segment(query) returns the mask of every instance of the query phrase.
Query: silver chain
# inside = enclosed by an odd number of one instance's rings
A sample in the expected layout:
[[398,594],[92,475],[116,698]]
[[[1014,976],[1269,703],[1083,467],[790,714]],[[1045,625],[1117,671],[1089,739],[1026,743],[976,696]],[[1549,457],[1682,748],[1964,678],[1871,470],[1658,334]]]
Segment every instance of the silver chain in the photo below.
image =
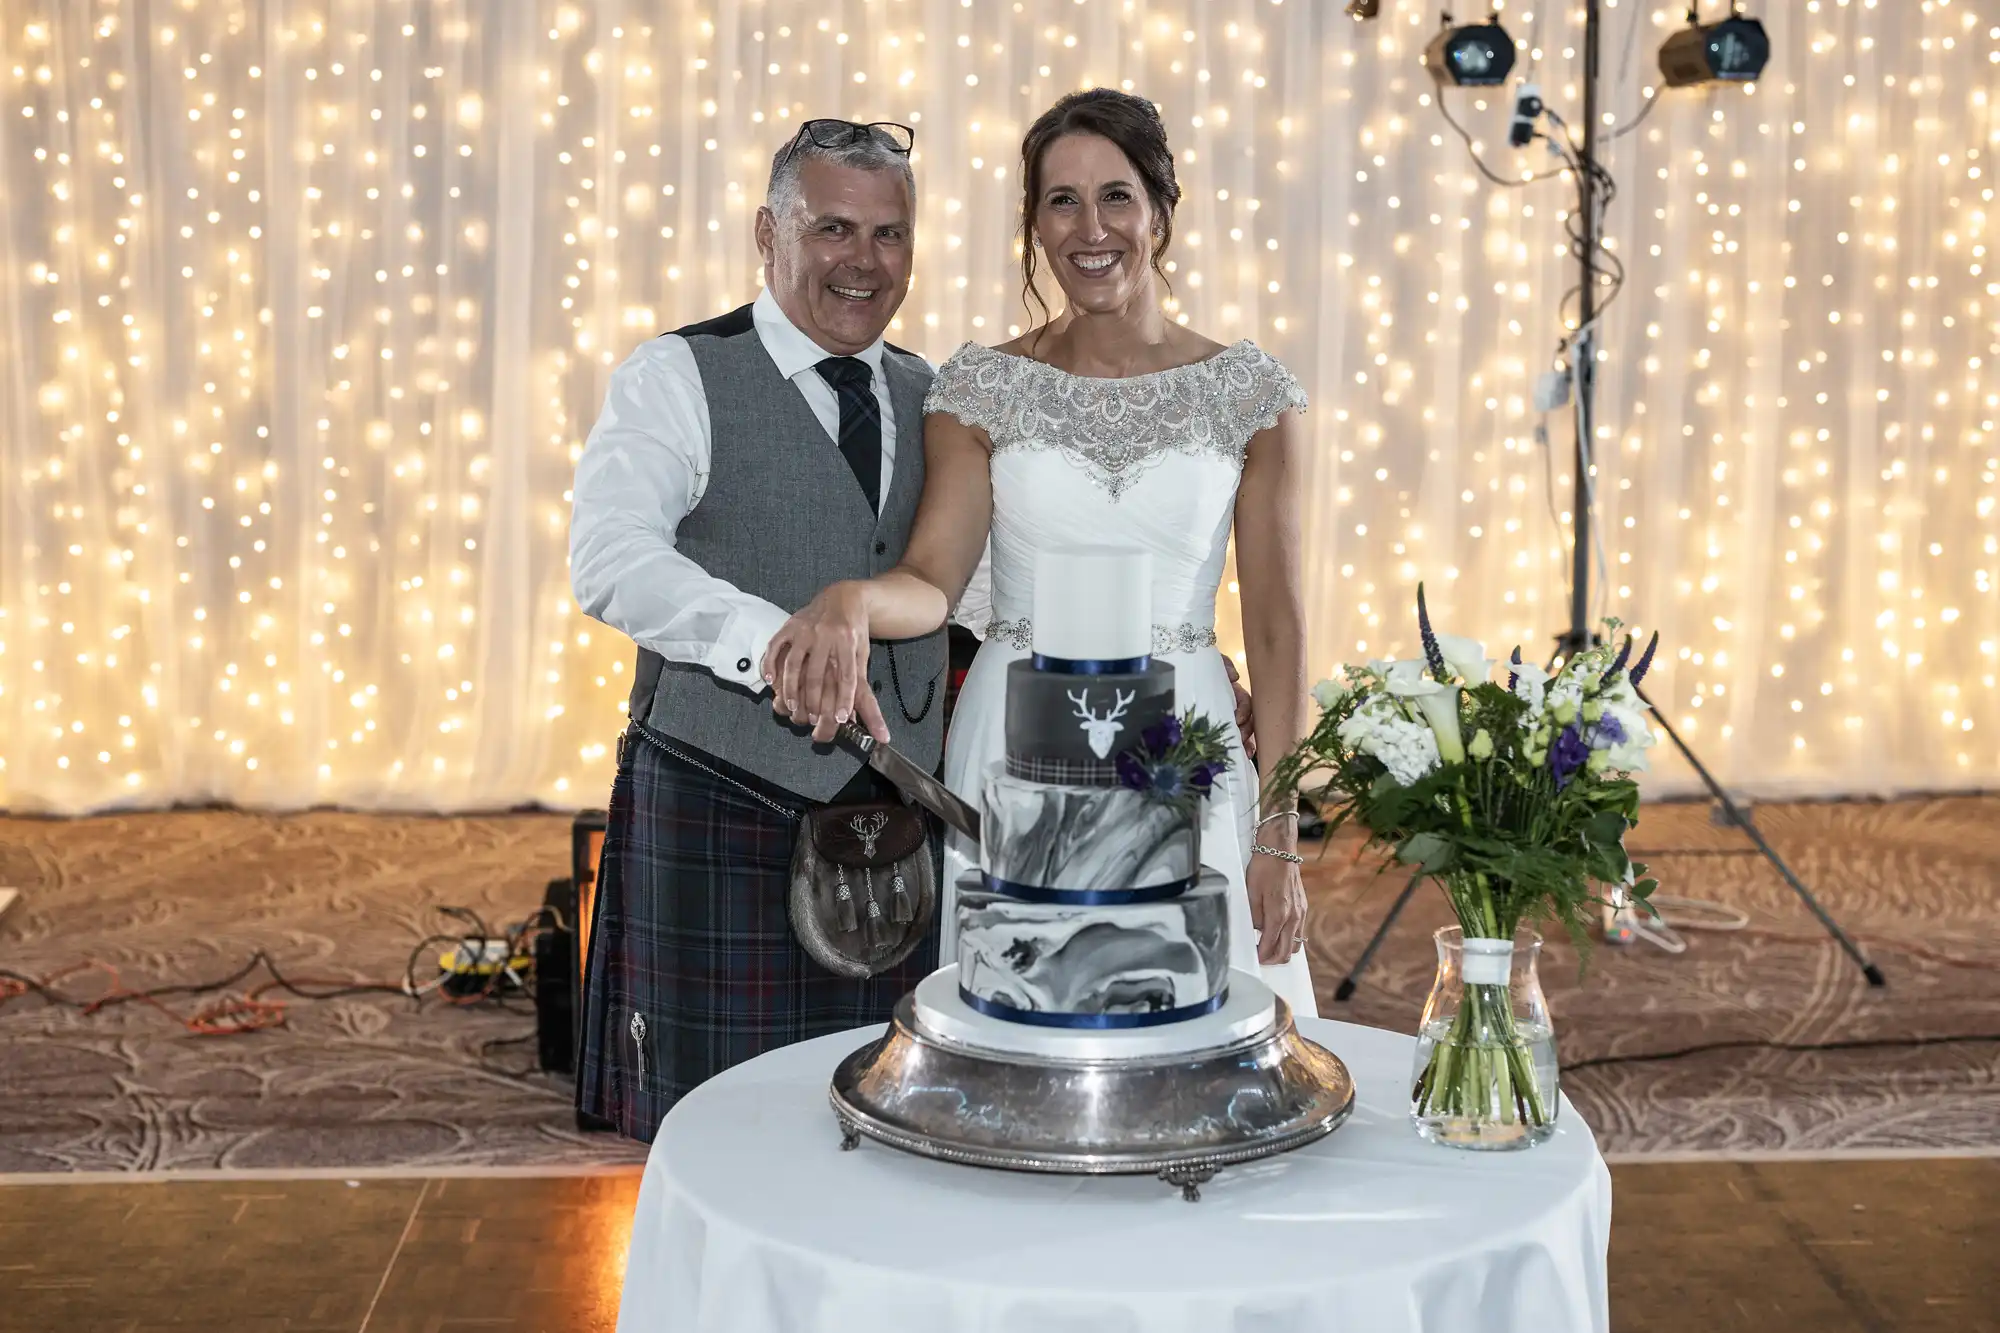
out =
[[795,821],[801,819],[801,813],[774,800],[748,786],[681,752],[642,724],[634,722],[627,734],[639,736],[657,749],[683,763],[702,772],[739,791],[786,818]]

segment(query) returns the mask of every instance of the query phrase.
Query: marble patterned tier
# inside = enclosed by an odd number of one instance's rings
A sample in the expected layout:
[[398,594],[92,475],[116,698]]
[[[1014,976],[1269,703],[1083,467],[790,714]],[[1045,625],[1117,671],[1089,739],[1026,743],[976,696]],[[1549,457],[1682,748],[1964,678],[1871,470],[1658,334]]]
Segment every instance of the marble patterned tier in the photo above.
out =
[[999,773],[988,778],[982,804],[981,869],[993,880],[1034,889],[1086,893],[1126,892],[1191,880],[1200,873],[1199,824],[1195,813],[1175,809],[1123,787],[1056,786]]
[[959,979],[972,1004],[997,1018],[1026,1022],[1057,1022],[1083,1015],[1108,1024],[1159,1023],[1200,1016],[1200,1006],[1216,1004],[1229,983],[1227,878],[1211,870],[1192,890],[1158,902],[1086,906],[1025,901],[962,881],[956,900]]
[[1278,1002],[1261,979],[1241,971],[1230,973],[1226,1002],[1216,1012],[1190,1021],[1116,1031],[1050,1028],[1003,1021],[978,1012],[965,1001],[959,987],[959,968],[953,964],[937,969],[921,982],[912,994],[914,1021],[927,1036],[954,1045],[1036,1064],[1061,1064],[1067,1062],[1152,1062],[1183,1059],[1193,1053],[1228,1046],[1269,1032],[1277,1021]]

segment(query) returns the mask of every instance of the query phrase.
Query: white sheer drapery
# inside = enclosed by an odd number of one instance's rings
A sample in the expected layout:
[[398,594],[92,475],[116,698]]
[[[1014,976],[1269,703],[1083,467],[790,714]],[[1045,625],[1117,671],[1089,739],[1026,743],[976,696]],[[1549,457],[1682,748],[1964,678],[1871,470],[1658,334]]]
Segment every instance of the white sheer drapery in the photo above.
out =
[[[565,487],[611,366],[640,338],[748,300],[758,279],[749,226],[770,152],[807,114],[907,120],[918,128],[920,275],[894,338],[939,359],[963,338],[999,341],[1022,317],[1013,247],[1020,132],[1056,95],[1085,83],[1125,84],[1159,102],[1184,160],[1174,282],[1181,310],[1214,338],[1254,337],[1293,366],[1314,397],[1306,502],[1312,665],[1410,651],[1417,580],[1448,627],[1540,655],[1565,617],[1569,423],[1538,444],[1529,390],[1558,338],[1567,182],[1500,190],[1477,178],[1417,61],[1436,11],[1391,0],[1378,24],[1352,24],[1330,0],[715,1],[711,4],[1,0],[0,249],[0,806],[67,812],[198,800],[425,809],[602,802],[630,646],[578,615],[567,593]],[[1990,785],[2000,765],[1994,356],[2000,355],[1991,238],[2000,21],[1970,0],[1811,0],[1766,8],[1775,56],[1757,88],[1675,92],[1609,154],[1622,189],[1610,223],[1631,280],[1605,322],[1599,493],[1610,578],[1604,607],[1665,637],[1656,695],[1732,785],[1813,793]],[[1606,111],[1629,125],[1682,5],[1606,0]],[[1536,3],[1503,11],[1553,106],[1577,121],[1580,23],[1570,8]],[[1505,175],[1549,164],[1505,147],[1503,98],[1454,92],[1446,100]]]

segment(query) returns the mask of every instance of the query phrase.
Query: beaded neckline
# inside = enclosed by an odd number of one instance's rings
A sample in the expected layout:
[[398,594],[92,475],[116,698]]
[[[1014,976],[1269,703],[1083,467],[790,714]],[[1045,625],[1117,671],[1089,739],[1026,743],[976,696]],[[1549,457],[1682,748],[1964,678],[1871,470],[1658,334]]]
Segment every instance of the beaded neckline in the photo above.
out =
[[1249,439],[1290,407],[1305,408],[1305,394],[1283,366],[1245,339],[1203,360],[1129,377],[1109,378],[1077,375],[1046,363],[973,343],[963,344],[939,370],[926,397],[925,412],[944,412],[986,432],[995,459],[1016,450],[1056,450],[1080,468],[1115,501],[1169,454],[1213,458],[1240,469]]
[[965,344],[960,354],[964,355],[973,351],[1001,360],[1020,362],[1028,366],[1046,370],[1064,378],[1094,384],[1111,385],[1137,383],[1187,372],[1215,368],[1221,363],[1247,349],[1255,351],[1255,344],[1246,338],[1224,347],[1211,355],[1192,362],[1128,376],[1094,376],[1078,374],[1033,357],[972,343]]

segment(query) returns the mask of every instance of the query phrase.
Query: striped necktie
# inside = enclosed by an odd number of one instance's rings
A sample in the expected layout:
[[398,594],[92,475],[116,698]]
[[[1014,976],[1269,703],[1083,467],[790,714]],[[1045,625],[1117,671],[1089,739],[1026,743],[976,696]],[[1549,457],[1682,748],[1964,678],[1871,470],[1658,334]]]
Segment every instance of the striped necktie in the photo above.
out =
[[839,405],[839,447],[860,485],[872,511],[879,511],[882,438],[880,407],[872,386],[872,370],[859,357],[827,357],[814,368],[837,393]]

